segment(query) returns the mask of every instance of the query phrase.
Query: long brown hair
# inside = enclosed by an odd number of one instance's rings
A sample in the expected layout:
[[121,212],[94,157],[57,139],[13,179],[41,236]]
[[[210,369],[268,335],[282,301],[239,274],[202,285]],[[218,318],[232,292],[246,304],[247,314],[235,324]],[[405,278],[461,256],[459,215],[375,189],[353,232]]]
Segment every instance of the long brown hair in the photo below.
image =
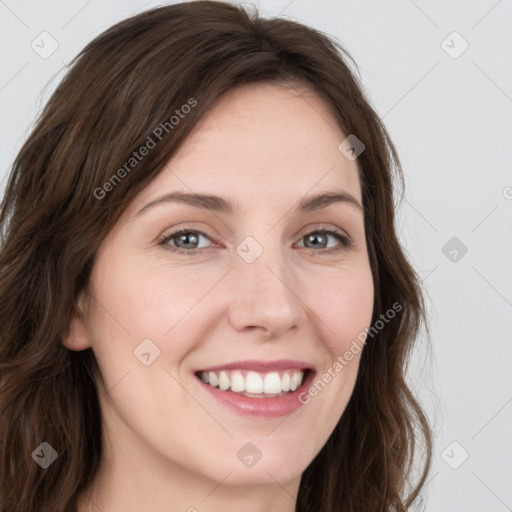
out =
[[[237,85],[255,82],[308,83],[327,101],[344,134],[354,134],[366,145],[359,157],[366,237],[375,290],[373,323],[396,303],[402,306],[400,316],[366,342],[353,395],[331,437],[303,474],[295,507],[298,512],[374,512],[405,511],[418,502],[430,468],[433,443],[427,419],[406,383],[405,369],[422,324],[427,325],[420,281],[399,244],[395,229],[393,189],[395,182],[403,187],[403,176],[396,150],[349,63],[355,61],[339,42],[307,26],[285,19],[265,19],[241,7],[218,1],[193,1],[151,9],[115,25],[94,39],[76,58],[38,118],[36,126],[14,161],[0,212],[2,244],[0,256],[0,503],[5,512],[65,512],[75,509],[77,496],[96,475],[102,454],[101,415],[95,379],[102,378],[91,349],[74,353],[59,342],[74,314],[80,314],[76,297],[87,285],[97,249],[126,207],[155,177],[221,95]],[[132,170],[119,171],[159,125],[163,126],[159,142]],[[58,458],[45,470],[33,461],[32,453],[45,441],[57,451]],[[419,440],[425,448],[417,481],[411,479]],[[193,99],[196,103],[175,127],[170,116]]]

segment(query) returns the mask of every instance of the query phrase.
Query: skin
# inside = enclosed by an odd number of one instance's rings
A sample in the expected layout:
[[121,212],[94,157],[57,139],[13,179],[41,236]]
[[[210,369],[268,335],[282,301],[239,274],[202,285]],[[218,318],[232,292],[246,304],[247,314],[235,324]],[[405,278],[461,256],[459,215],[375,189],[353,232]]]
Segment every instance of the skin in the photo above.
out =
[[[356,161],[347,160],[337,147],[345,137],[325,102],[312,91],[296,84],[293,89],[267,84],[249,84],[231,90],[202,121],[156,179],[138,195],[103,242],[97,254],[88,292],[79,297],[86,323],[75,317],[62,344],[74,351],[92,347],[106,385],[100,388],[105,448],[98,477],[80,497],[78,511],[132,512],[200,511],[293,512],[301,475],[328,439],[344,411],[353,390],[359,366],[359,353],[311,401],[285,418],[254,418],[240,415],[211,398],[192,372],[201,368],[243,359],[271,360],[289,358],[310,362],[321,377],[371,322],[374,291],[364,232],[364,211],[342,201],[318,210],[299,214],[292,211],[300,199],[319,193],[344,190],[362,202]],[[231,200],[240,207],[237,214],[214,212],[175,202],[162,203],[136,216],[141,207],[163,194],[175,191],[215,194]],[[180,247],[200,247],[197,255],[177,254],[158,244],[158,239],[183,226],[206,234]],[[134,349],[147,337],[160,349],[160,355],[147,367],[134,356]],[[339,229],[351,238],[353,246],[347,249],[331,234],[314,246],[306,234],[317,233],[320,229]],[[235,249],[249,235],[264,249],[256,260],[248,264]],[[242,464],[236,453],[249,441],[261,451],[263,457],[249,469]],[[179,248],[178,235],[166,247]]]

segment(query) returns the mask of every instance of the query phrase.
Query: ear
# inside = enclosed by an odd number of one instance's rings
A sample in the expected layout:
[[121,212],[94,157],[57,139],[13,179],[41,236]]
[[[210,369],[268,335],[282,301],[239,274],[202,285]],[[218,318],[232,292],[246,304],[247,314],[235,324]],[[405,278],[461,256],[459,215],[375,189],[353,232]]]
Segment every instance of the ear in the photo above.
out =
[[86,324],[86,319],[84,311],[84,295],[80,294],[78,301],[78,312],[75,307],[75,310],[66,331],[61,336],[61,341],[64,346],[71,350],[78,351],[85,350],[91,346],[89,333]]

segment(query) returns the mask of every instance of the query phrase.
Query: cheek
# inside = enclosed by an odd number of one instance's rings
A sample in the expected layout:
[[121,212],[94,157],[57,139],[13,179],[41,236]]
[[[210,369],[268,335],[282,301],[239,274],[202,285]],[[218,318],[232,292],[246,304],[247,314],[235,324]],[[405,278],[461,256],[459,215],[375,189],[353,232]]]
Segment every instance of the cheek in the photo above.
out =
[[99,259],[96,272],[92,277],[95,287],[95,295],[100,306],[100,314],[103,320],[115,329],[135,338],[156,336],[160,337],[171,328],[176,321],[183,305],[187,303],[187,287],[183,286],[180,279],[170,279],[170,274],[168,270],[162,269],[156,271],[150,268],[147,263],[139,258],[118,258],[110,260],[110,264]]
[[324,330],[324,339],[332,356],[337,356],[349,348],[351,344],[370,324],[373,312],[374,288],[370,267],[364,267],[356,271],[348,271],[335,275],[327,276],[323,281],[324,286],[318,288],[316,293],[311,293],[311,304],[315,313],[321,319]]
[[201,275],[196,271],[184,272],[177,268],[150,265],[141,258],[107,259],[98,261],[96,272],[92,276],[96,301],[91,324],[93,328],[94,348],[99,364],[104,363],[103,374],[106,380],[114,382],[130,368],[140,370],[140,363],[135,359],[137,352],[146,353],[148,349],[158,355],[151,368],[178,366],[190,350],[194,343],[212,327],[205,312],[212,302],[209,298],[201,300],[219,277]]
[[323,282],[323,287],[315,287],[316,293],[311,292],[309,304],[316,305],[312,310],[317,318],[316,325],[318,329],[317,334],[325,350],[322,365],[310,385],[298,398],[304,405],[300,424],[305,431],[318,433],[316,437],[312,437],[310,442],[314,455],[320,450],[340,419],[351,397],[357,377],[361,355],[364,346],[362,334],[370,326],[373,310],[374,287],[370,269],[364,265],[360,267],[345,268],[334,276],[331,271],[329,278],[317,280],[317,284]]

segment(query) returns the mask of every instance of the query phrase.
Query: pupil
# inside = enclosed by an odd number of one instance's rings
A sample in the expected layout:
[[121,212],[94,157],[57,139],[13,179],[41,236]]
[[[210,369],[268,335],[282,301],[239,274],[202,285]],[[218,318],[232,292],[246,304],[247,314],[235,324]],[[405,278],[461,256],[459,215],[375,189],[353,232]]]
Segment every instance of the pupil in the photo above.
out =
[[[325,238],[325,235],[309,235],[309,240],[318,240],[318,238]],[[313,241],[313,245],[317,246],[318,244],[318,242],[317,241]]]
[[[190,242],[188,239],[191,237],[197,239],[197,236],[195,234],[189,233],[187,234],[180,235],[179,239],[180,241],[184,241],[185,243],[186,244]],[[194,241],[198,241],[194,239],[192,243],[194,243]]]

